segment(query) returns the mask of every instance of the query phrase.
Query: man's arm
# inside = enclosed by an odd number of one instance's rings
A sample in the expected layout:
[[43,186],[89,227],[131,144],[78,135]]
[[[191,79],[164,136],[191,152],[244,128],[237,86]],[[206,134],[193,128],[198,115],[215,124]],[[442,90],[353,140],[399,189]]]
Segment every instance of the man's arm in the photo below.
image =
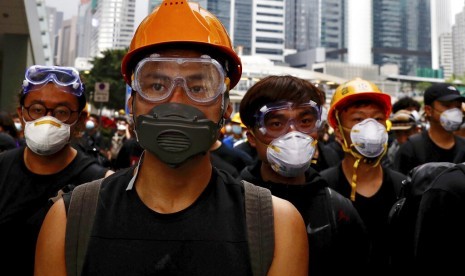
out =
[[304,222],[302,217],[295,207],[288,201],[273,196],[273,205],[275,232],[275,245],[273,261],[267,276],[280,275],[291,275],[295,276],[302,275],[308,276],[308,266],[309,258],[307,234]]
[[47,276],[62,275],[66,276],[65,251],[65,240],[66,224],[67,220],[65,207],[63,199],[60,199],[52,205],[46,216],[39,233],[36,249],[34,275],[37,276],[45,275]]

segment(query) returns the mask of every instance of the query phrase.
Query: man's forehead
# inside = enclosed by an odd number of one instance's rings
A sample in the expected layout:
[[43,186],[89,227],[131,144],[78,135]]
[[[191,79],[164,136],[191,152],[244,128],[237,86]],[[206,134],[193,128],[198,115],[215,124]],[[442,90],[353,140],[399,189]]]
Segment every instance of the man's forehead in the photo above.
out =
[[367,105],[359,106],[352,106],[346,109],[346,113],[350,115],[352,114],[355,115],[375,115],[382,114],[384,117],[384,109],[381,107],[375,104],[365,104]]
[[206,53],[200,53],[202,52],[196,50],[182,49],[165,49],[152,53],[152,57],[155,53],[161,57],[179,57],[198,58]]

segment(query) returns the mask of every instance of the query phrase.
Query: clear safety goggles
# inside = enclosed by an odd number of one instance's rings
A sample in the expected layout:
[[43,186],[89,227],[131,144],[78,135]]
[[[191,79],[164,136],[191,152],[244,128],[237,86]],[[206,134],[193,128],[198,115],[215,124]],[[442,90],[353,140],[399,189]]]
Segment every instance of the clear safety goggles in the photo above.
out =
[[23,81],[23,95],[29,92],[40,88],[46,84],[52,82],[59,86],[65,87],[69,87],[69,89],[65,91],[73,94],[77,96],[81,96],[84,92],[84,86],[79,76],[79,72],[75,68],[69,67],[51,66],[47,66],[35,65],[30,67],[26,70],[25,77]]
[[199,58],[188,58],[162,57],[155,54],[140,61],[136,67],[132,84],[133,88],[145,99],[151,102],[162,102],[166,100],[170,97],[177,86],[182,87],[190,99],[198,103],[207,104],[215,100],[218,96],[226,91],[225,77],[225,73],[221,65],[215,60],[205,55]]
[[258,128],[261,133],[275,138],[287,133],[292,126],[297,131],[307,134],[311,134],[319,128],[321,123],[321,109],[314,101],[310,101],[307,103],[297,105],[291,102],[283,102],[276,104],[263,106],[255,115]]

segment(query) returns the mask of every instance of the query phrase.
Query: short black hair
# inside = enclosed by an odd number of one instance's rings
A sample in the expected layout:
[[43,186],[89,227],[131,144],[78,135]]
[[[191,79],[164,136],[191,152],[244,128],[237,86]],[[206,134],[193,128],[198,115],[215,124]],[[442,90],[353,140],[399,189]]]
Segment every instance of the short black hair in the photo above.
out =
[[254,128],[256,123],[255,119],[255,115],[261,107],[267,104],[283,101],[289,101],[298,104],[305,103],[311,100],[315,102],[318,106],[322,106],[323,95],[321,95],[323,92],[310,82],[306,80],[289,75],[285,75],[281,76],[268,76],[262,79],[249,88],[241,101],[239,110],[242,122],[249,128]]
[[407,109],[412,107],[416,109],[414,110],[420,111],[421,105],[420,103],[411,97],[403,97],[398,100],[392,105],[392,113],[396,113],[397,111]]

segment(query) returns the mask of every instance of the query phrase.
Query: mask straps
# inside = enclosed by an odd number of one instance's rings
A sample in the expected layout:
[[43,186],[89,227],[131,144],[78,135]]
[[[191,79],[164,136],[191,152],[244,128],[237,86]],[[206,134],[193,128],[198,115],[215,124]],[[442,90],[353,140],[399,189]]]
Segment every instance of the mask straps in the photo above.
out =
[[353,165],[353,169],[352,178],[350,183],[351,189],[350,199],[353,203],[355,201],[356,189],[357,174],[356,172],[358,168],[358,166],[360,162],[364,157],[353,150],[352,149],[352,145],[348,147],[348,144],[344,134],[344,129],[340,121],[338,114],[338,110],[336,110],[336,112],[335,116],[338,123],[338,127],[343,139],[343,143],[342,147],[344,152],[349,153],[356,159]]

